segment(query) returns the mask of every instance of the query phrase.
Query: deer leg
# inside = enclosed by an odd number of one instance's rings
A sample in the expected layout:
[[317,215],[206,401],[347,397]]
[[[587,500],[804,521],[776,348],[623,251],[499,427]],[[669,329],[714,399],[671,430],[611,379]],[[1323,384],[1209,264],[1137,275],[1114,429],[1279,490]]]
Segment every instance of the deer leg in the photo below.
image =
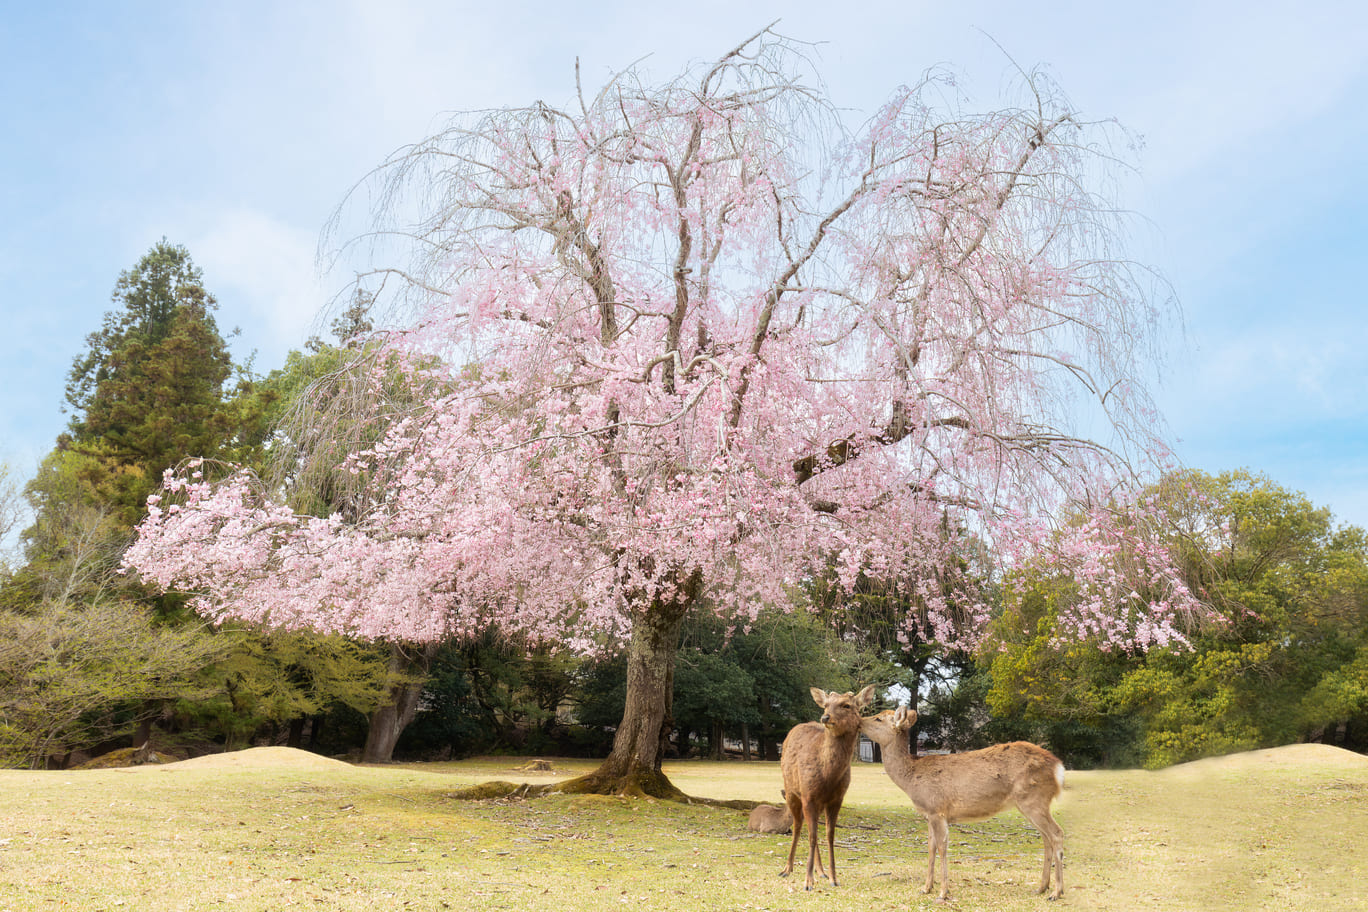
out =
[[[832,879],[828,875],[823,863],[821,850],[820,852],[820,845],[815,857],[816,865],[816,872],[825,879]],[[815,833],[815,822],[813,832]]]
[[[826,828],[828,855],[830,862],[830,881],[833,886],[838,886],[836,870],[836,864],[834,850],[834,840],[836,825],[836,819],[840,809],[829,808],[826,817]],[[819,867],[820,865],[820,854],[819,856]]]
[[792,836],[790,850],[786,867],[781,871],[779,876],[786,877],[791,874],[795,858],[796,851],[803,825],[803,813],[801,800],[786,796],[791,822]]
[[807,818],[808,834],[807,878],[803,883],[803,890],[811,890],[813,882],[812,871],[813,864],[817,859],[817,808],[810,805],[803,805],[803,816]]
[[1042,808],[1023,808],[1017,805],[1041,834],[1043,843],[1043,861],[1042,878],[1036,893],[1043,893],[1050,888],[1051,872],[1053,867],[1055,886],[1048,899],[1059,899],[1063,892],[1063,831],[1051,815],[1048,807]]
[[1061,829],[1055,840],[1053,851],[1056,882],[1052,897],[1057,899],[1063,896],[1064,888],[1064,861],[1063,834]]
[[1047,882],[1041,888],[1042,893],[1048,883],[1048,872],[1050,863],[1053,862],[1055,879],[1055,886],[1048,899],[1058,899],[1063,895],[1064,886],[1063,831],[1046,811],[1046,819],[1050,828],[1047,832],[1048,836],[1046,850],[1047,854],[1045,878]]
[[933,836],[931,854],[931,870],[928,875],[928,883],[926,892],[930,892],[932,886],[936,856],[939,854],[941,865],[941,888],[938,897],[939,901],[945,902],[949,900],[948,859],[948,823],[945,817],[938,817],[932,819],[931,824]]
[[925,886],[923,892],[928,894],[932,892],[934,884],[934,875],[937,852],[936,827],[933,819],[928,816],[928,866]]

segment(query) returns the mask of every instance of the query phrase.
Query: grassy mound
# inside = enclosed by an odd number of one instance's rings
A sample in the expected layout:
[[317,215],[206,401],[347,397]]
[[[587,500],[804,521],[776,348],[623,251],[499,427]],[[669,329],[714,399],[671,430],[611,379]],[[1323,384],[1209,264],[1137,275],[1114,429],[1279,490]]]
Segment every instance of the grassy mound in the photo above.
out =
[[285,747],[258,747],[237,751],[207,755],[153,767],[160,770],[189,769],[213,770],[218,769],[248,770],[253,769],[327,769],[350,768],[350,764],[303,750]]
[[1317,766],[1362,766],[1368,770],[1368,757],[1342,748],[1322,744],[1304,743],[1208,758],[1177,765],[1169,769],[1175,772],[1202,773],[1220,771],[1232,773],[1266,771]]

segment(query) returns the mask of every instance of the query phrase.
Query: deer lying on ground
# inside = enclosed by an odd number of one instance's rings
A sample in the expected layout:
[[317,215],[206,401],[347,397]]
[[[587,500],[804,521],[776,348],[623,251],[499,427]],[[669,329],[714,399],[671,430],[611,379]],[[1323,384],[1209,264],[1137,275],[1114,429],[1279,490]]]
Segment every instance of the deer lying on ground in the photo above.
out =
[[1052,866],[1055,876],[1054,890],[1048,898],[1057,900],[1063,893],[1063,831],[1050,814],[1051,804],[1063,789],[1064,765],[1050,752],[1029,742],[1014,742],[959,754],[911,757],[908,736],[917,714],[901,706],[862,720],[861,731],[881,746],[885,772],[910,797],[917,810],[927,818],[929,829],[929,866],[924,893],[933,890],[937,853],[941,861],[940,901],[948,900],[948,823],[986,819],[1014,804],[1042,835],[1045,860],[1038,892],[1043,893],[1050,887]]
[[753,809],[748,819],[747,830],[765,834],[787,834],[791,832],[792,821],[787,807],[762,804]]
[[782,745],[781,764],[785,797],[792,822],[793,832],[787,865],[780,875],[786,877],[792,872],[796,850],[805,819],[809,828],[809,852],[806,871],[805,890],[812,890],[814,863],[823,877],[827,876],[822,866],[817,833],[818,820],[825,814],[831,884],[838,886],[834,850],[834,839],[837,817],[850,781],[850,769],[861,723],[860,712],[872,700],[874,685],[869,685],[857,694],[828,693],[816,688],[811,689],[812,698],[824,710],[819,722],[802,723],[791,730]]

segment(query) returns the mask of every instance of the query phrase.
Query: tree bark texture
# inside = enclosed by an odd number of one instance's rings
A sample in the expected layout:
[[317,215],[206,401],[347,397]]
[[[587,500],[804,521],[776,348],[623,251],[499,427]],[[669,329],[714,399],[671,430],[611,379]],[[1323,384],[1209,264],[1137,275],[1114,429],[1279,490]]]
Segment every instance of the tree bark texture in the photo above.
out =
[[414,717],[424,687],[426,674],[437,649],[436,643],[414,648],[395,643],[391,645],[389,672],[394,681],[390,686],[387,701],[370,714],[366,743],[363,748],[362,763],[391,763],[394,748],[403,731]]
[[674,671],[682,624],[688,606],[655,604],[634,613],[628,655],[626,702],[623,719],[616,732],[612,752],[594,772],[562,786],[564,790],[677,799],[684,797],[660,771],[673,727],[672,707]]

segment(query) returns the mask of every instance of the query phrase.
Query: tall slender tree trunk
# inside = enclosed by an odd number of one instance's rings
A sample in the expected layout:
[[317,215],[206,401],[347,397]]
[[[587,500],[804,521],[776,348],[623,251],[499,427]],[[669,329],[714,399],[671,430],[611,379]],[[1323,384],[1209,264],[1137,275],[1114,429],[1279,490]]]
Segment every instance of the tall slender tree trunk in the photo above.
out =
[[[926,644],[920,644],[904,651],[905,665],[910,671],[908,685],[910,706],[914,709],[919,705],[921,688],[934,653]],[[919,743],[917,735],[918,727],[914,724],[908,735],[910,755],[915,758],[919,755]],[[876,753],[880,753],[878,744],[875,744]]]

